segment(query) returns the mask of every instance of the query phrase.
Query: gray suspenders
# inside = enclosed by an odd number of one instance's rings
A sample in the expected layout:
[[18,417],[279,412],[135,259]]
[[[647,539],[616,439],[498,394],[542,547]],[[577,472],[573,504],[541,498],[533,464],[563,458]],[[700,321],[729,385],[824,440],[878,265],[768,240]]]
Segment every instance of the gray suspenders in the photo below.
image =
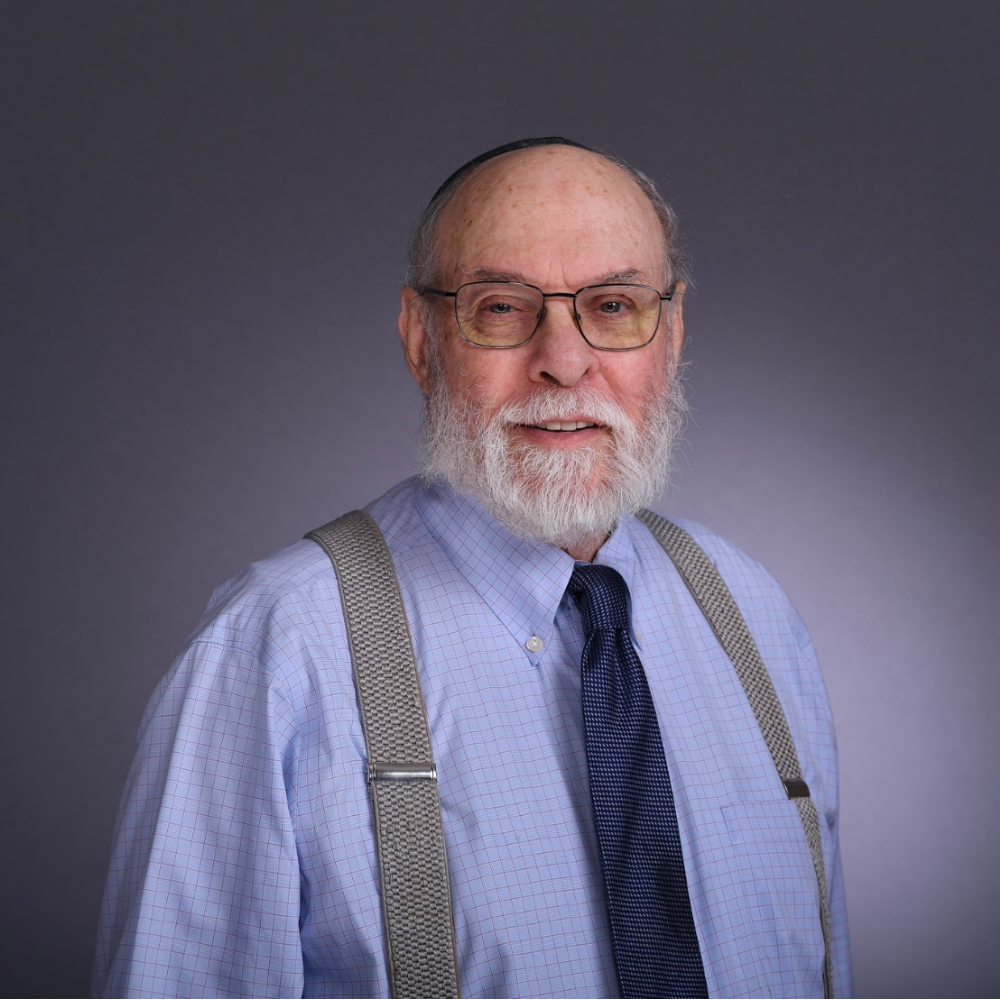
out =
[[[413,648],[395,570],[381,532],[364,511],[354,511],[304,536],[318,542],[334,563],[342,599],[369,762],[368,779],[372,805],[391,988],[394,998],[459,997],[459,988],[449,882],[437,778]],[[833,997],[829,910],[817,811],[804,780],[785,717],[754,641],[723,579],[689,534],[666,519],[644,509],[637,515],[671,558],[735,668],[787,794],[797,806],[817,878],[820,916],[825,947],[824,976],[825,997]]]
[[372,803],[390,981],[393,997],[460,997],[448,872],[437,778],[412,642],[394,567],[379,528],[367,513],[355,510],[305,536],[318,542],[331,557],[339,581],[368,756],[368,784]]
[[823,978],[825,997],[833,997],[830,921],[826,878],[817,810],[802,775],[797,755],[784,713],[752,636],[727,586],[704,552],[687,532],[648,509],[637,514],[672,560],[730,660],[743,687],[777,771],[789,798],[795,802],[809,848],[817,881],[820,917],[825,949]]

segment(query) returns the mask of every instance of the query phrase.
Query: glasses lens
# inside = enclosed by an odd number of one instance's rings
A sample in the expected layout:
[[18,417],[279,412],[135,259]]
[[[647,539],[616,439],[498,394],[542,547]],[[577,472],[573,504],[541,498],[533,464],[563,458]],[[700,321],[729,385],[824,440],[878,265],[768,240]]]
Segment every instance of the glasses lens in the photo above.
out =
[[646,345],[656,334],[660,313],[660,299],[658,291],[650,287],[637,285],[606,285],[582,289],[577,296],[577,306],[581,328],[587,340],[595,347],[606,349],[631,349]]
[[461,333],[472,343],[488,347],[510,347],[519,345],[530,339],[536,327],[544,302],[540,292],[533,287],[516,283],[492,282],[475,282],[459,287],[456,297],[457,316]]

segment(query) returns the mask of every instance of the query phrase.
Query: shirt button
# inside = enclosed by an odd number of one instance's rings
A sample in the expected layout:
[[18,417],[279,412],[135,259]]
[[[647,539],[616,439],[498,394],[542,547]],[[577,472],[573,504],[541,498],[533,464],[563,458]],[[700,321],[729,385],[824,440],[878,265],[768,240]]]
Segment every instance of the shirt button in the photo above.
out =
[[526,642],[526,648],[533,653],[539,652],[543,649],[544,645],[543,641],[537,636],[533,635]]

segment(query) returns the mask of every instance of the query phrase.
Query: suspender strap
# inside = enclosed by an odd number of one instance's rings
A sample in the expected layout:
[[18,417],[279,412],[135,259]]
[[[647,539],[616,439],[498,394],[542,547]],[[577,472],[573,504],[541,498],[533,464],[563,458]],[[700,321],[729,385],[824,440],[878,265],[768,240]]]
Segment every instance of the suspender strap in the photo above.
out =
[[459,998],[459,989],[449,879],[436,771],[412,643],[396,573],[381,532],[370,516],[358,509],[306,535],[325,549],[335,567],[344,611],[369,764],[368,781],[372,805],[390,983],[394,998]]
[[818,815],[802,773],[784,713],[752,636],[725,582],[703,551],[686,531],[652,511],[642,510],[637,515],[670,557],[734,666],[786,792],[796,804],[814,866],[818,888],[820,917],[825,947],[824,976],[825,997],[833,997],[829,907]]
[[[395,998],[459,997],[459,989],[449,882],[436,773],[412,643],[395,570],[379,528],[364,511],[354,511],[304,536],[317,542],[331,557],[340,587],[369,762],[369,787],[372,803],[391,989]],[[802,773],[785,716],[747,625],[720,574],[687,532],[649,510],[637,514],[672,560],[734,666],[786,792],[796,804],[815,869],[825,950],[824,996],[833,997],[829,909],[818,815]]]

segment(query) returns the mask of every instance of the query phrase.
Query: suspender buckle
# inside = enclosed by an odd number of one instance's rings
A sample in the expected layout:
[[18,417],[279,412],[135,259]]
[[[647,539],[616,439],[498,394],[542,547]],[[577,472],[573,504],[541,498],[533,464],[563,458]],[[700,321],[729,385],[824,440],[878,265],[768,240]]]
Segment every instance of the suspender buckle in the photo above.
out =
[[394,781],[437,780],[436,765],[432,762],[378,762],[369,764],[369,782]]

